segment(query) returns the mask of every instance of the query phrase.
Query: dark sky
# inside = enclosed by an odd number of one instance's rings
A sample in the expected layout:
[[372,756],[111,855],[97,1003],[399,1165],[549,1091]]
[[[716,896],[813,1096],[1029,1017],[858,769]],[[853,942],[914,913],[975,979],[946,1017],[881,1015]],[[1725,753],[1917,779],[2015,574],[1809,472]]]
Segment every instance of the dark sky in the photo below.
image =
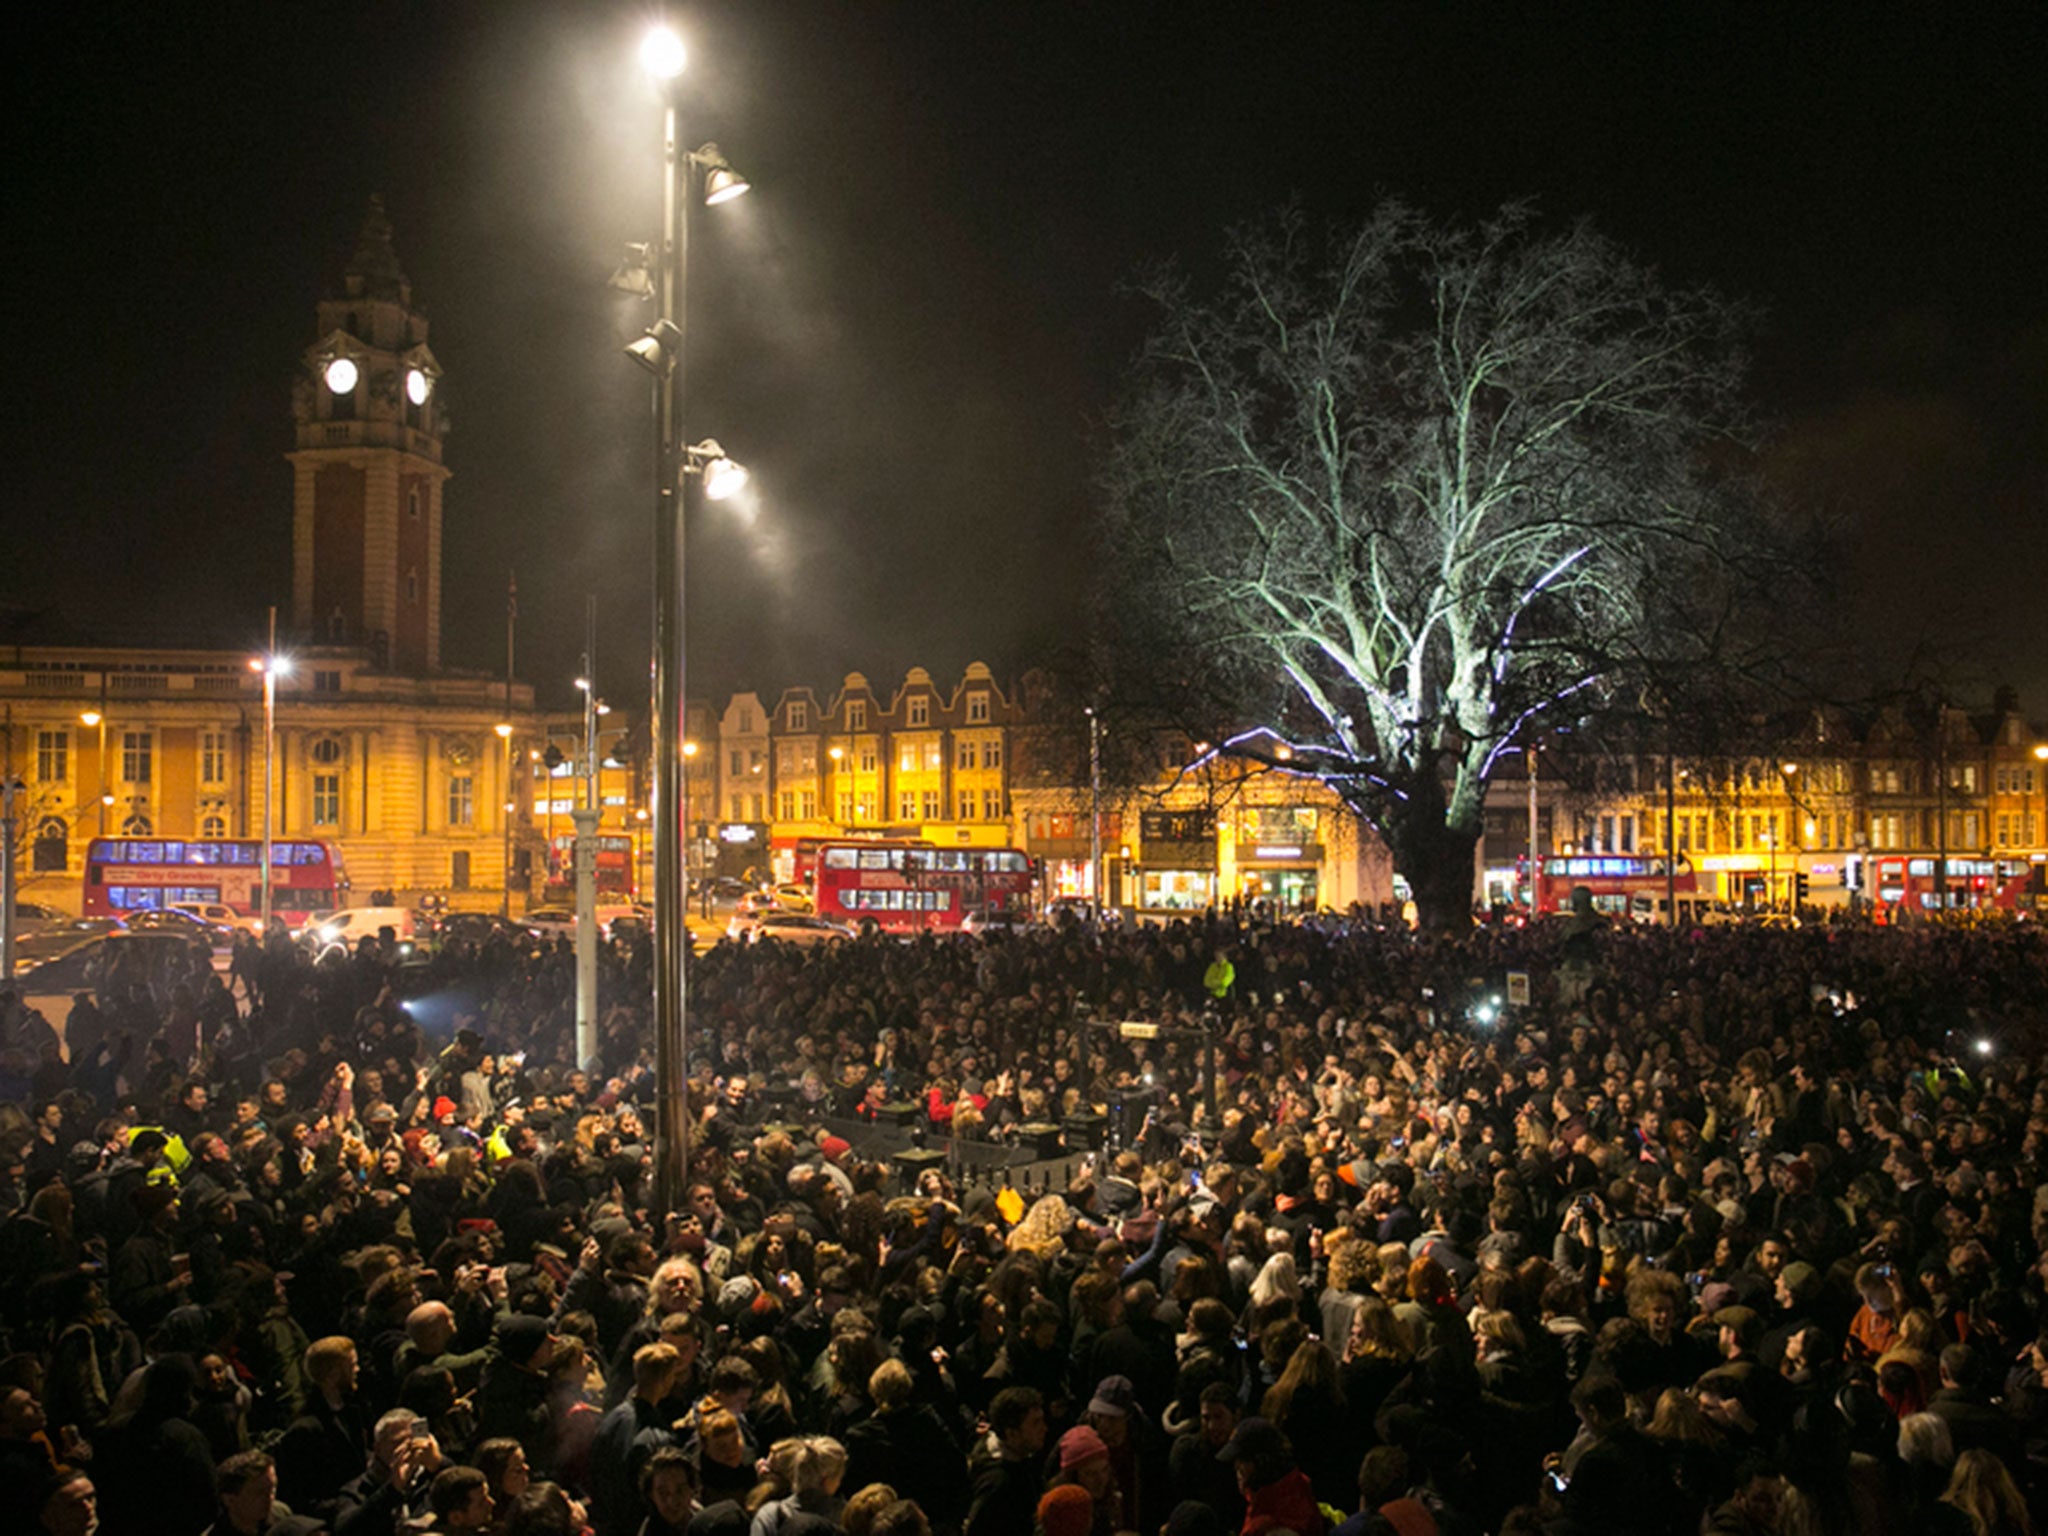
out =
[[[1392,192],[1442,213],[1479,213],[1518,195],[1561,217],[1585,214],[1680,281],[1709,281],[1765,307],[1757,396],[1783,427],[1783,478],[1847,520],[1871,646],[1979,639],[1980,682],[2011,678],[2048,714],[2048,283],[2048,141],[2037,86],[2048,26],[2042,6],[753,4],[678,10],[692,52],[687,138],[720,142],[756,193],[694,219],[689,424],[750,464],[760,493],[751,518],[709,506],[690,530],[692,694],[930,666],[943,682],[976,657],[1006,673],[1073,634],[1083,612],[1099,422],[1145,317],[1118,287],[1150,261],[1180,256],[1199,270],[1225,228],[1298,196],[1313,214],[1355,217]],[[521,672],[566,702],[587,592],[599,595],[607,691],[642,687],[649,602],[648,388],[617,349],[643,322],[603,287],[623,241],[653,232],[660,115],[633,61],[646,6],[409,0],[407,4],[41,7],[16,35],[8,179],[10,545],[0,603],[57,608],[83,630],[255,635],[266,602],[289,603],[289,389],[319,293],[337,284],[371,191],[384,193],[441,362],[452,416],[443,645],[453,665],[500,667],[506,568],[521,584]]]

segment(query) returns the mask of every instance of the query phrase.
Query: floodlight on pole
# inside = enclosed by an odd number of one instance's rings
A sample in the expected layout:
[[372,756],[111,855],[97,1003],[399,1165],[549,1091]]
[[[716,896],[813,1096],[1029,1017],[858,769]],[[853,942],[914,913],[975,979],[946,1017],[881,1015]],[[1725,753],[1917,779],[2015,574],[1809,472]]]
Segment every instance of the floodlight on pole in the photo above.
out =
[[[653,816],[653,1022],[657,1103],[654,1189],[657,1206],[666,1211],[681,1205],[688,1168],[686,957],[689,951],[685,826],[687,793],[681,737],[685,717],[686,636],[684,608],[686,471],[692,466],[684,424],[689,212],[697,174],[708,202],[725,202],[746,190],[746,183],[712,144],[694,153],[682,149],[677,81],[687,62],[686,49],[672,30],[656,27],[641,43],[640,62],[654,80],[663,110],[662,226],[647,255],[658,319],[627,353],[654,378],[655,449],[654,600],[649,732]],[[716,474],[720,494],[738,488],[728,468]],[[627,291],[639,291],[638,281],[628,278]]]

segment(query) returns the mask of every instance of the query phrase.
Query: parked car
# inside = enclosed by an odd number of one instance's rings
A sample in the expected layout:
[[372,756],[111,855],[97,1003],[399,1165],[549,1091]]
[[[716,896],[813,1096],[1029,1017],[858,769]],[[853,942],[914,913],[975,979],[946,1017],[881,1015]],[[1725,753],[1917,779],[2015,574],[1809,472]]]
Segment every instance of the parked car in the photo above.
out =
[[969,934],[1020,933],[1028,930],[1032,925],[1030,914],[1025,911],[1002,909],[1003,910],[971,911],[964,915],[961,925],[962,931]]
[[506,920],[493,913],[463,912],[449,914],[436,920],[434,932],[437,940],[460,939],[479,944],[501,936],[516,942],[530,939],[529,931],[519,923]]
[[394,906],[368,906],[342,909],[309,919],[301,928],[299,938],[312,940],[321,948],[338,943],[352,947],[363,938],[377,936],[381,929],[390,927],[400,943],[417,943],[427,935],[430,928],[424,915],[410,908]]
[[122,929],[120,919],[107,918],[71,919],[61,926],[52,926],[18,936],[15,943],[15,975],[20,976],[89,940]]
[[547,906],[529,910],[524,916],[523,923],[527,931],[536,937],[551,941],[558,938],[574,938],[576,917],[574,907],[560,906]]
[[17,899],[14,909],[15,932],[17,936],[59,928],[73,921],[69,914],[46,904]]
[[148,983],[155,992],[166,977],[185,974],[194,959],[194,942],[187,933],[166,930],[122,931],[82,938],[59,954],[36,965],[17,977],[17,988],[25,1005],[42,1013],[55,1026],[67,1018],[73,997],[82,990],[98,994],[108,975],[131,977]]
[[260,937],[262,930],[261,915],[244,915],[222,903],[174,902],[167,905],[167,910],[186,912],[206,923],[228,933],[246,932]]
[[235,929],[205,919],[185,907],[173,906],[160,909],[146,909],[129,912],[125,926],[132,932],[171,932],[205,942],[216,948],[225,948],[232,944]]
[[850,926],[807,914],[782,912],[765,914],[748,921],[742,932],[734,935],[729,928],[727,935],[748,943],[774,940],[803,947],[838,944],[857,937]]

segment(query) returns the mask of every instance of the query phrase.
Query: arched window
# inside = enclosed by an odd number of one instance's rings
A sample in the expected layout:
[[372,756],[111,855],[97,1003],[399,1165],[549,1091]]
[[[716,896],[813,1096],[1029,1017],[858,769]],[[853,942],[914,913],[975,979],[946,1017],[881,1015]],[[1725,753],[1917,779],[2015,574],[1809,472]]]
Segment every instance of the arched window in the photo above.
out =
[[151,820],[147,813],[138,811],[130,814],[122,822],[122,835],[130,837],[147,837],[151,835],[153,828]]
[[32,854],[32,867],[39,872],[63,872],[68,864],[68,827],[62,818],[50,817],[42,821],[37,828]]
[[209,839],[222,839],[228,837],[228,823],[224,816],[217,814],[209,814],[202,820],[201,831],[203,837]]
[[317,765],[331,765],[341,761],[344,753],[343,744],[338,739],[331,737],[324,737],[315,741],[311,747],[311,758]]

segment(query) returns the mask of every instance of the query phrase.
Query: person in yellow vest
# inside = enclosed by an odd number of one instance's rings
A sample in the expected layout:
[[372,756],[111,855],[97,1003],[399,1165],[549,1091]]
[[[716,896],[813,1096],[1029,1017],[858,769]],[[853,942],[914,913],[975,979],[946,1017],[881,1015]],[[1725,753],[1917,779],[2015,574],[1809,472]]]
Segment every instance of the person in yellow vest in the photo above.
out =
[[1234,964],[1227,948],[1220,948],[1204,973],[1203,984],[1205,989],[1220,1006],[1227,1002],[1234,987],[1236,976]]

